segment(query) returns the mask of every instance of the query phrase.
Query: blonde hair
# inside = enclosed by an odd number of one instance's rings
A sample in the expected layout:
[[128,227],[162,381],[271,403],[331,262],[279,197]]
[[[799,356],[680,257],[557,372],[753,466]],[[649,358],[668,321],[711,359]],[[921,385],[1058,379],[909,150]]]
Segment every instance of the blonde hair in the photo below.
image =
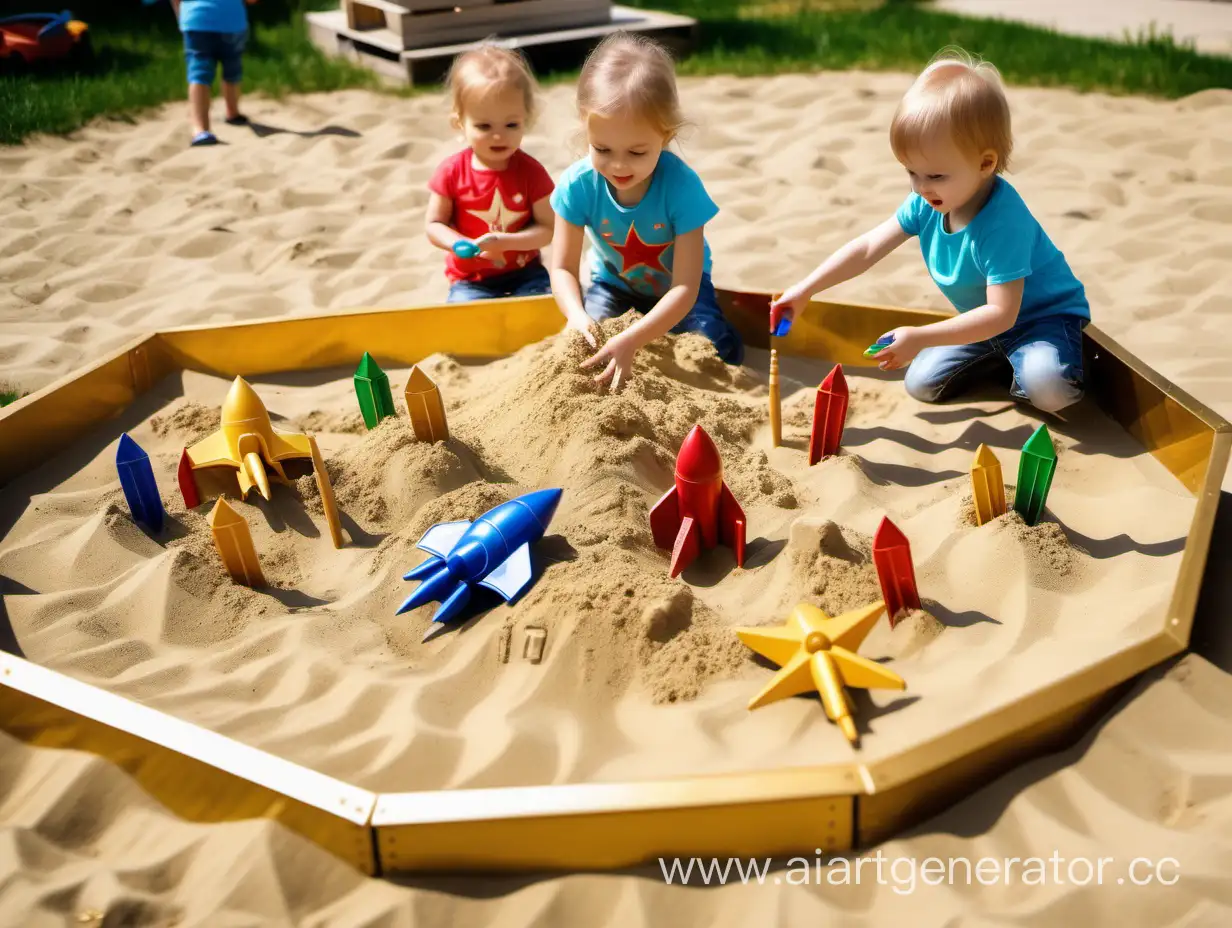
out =
[[1008,169],[1013,145],[1009,105],[999,71],[991,63],[979,60],[959,48],[951,47],[940,52],[917,78],[901,100],[891,123],[890,141],[893,152],[900,160],[919,149],[924,140],[941,132],[946,132],[960,151],[977,157],[990,149],[997,157],[996,172],[1001,173]]
[[451,94],[453,117],[460,120],[464,114],[467,101],[478,99],[489,94],[514,88],[521,92],[526,110],[528,124],[534,119],[537,83],[528,63],[520,53],[489,42],[480,45],[457,56],[451,66],[446,82]]
[[646,120],[670,142],[685,124],[678,97],[673,58],[663,46],[647,37],[621,31],[606,37],[587,58],[578,81],[576,95],[578,113],[584,122],[589,114],[605,116],[624,110],[632,111]]

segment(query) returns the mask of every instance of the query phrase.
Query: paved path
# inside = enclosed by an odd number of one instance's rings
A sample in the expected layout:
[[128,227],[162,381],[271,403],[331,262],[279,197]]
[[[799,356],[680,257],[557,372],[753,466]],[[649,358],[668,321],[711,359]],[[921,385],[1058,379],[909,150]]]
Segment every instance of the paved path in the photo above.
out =
[[1232,3],[1227,0],[934,0],[936,9],[973,16],[1012,19],[1053,28],[1066,33],[1119,39],[1145,32],[1153,23],[1159,32],[1170,32],[1178,42],[1193,42],[1201,53],[1232,56]]

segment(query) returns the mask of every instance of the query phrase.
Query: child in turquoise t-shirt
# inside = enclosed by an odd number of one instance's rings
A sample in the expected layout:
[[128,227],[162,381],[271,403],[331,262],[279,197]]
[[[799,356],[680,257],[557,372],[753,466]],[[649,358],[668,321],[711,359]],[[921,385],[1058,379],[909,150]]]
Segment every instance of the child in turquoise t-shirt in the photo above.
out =
[[874,356],[883,370],[909,365],[904,382],[909,394],[922,401],[935,402],[957,393],[977,375],[1008,368],[1012,373],[1010,395],[1053,413],[1078,401],[1083,395],[1082,330],[1091,318],[1084,288],[1015,189],[1000,175],[1007,165],[1012,145],[1008,103],[995,68],[963,58],[941,58],[920,74],[901,102],[891,128],[891,146],[910,177],[912,191],[893,217],[836,251],[807,278],[786,291],[771,308],[789,319],[803,309],[812,295],[866,271],[908,239],[917,236],[930,275],[959,313],[956,317],[919,327],[904,326],[882,337],[893,341]]
[[239,110],[240,88],[242,77],[242,56],[247,44],[248,24],[246,5],[256,4],[257,0],[170,0],[183,36],[186,64],[192,137],[191,146],[218,145],[218,140],[211,130],[210,121],[211,88],[217,71],[221,66],[223,95],[226,109],[226,122],[230,125],[245,125],[249,121]]
[[[557,216],[552,273],[553,293],[570,326],[579,330],[598,351],[583,366],[606,365],[595,380],[610,381],[613,391],[630,376],[633,357],[640,348],[668,332],[698,331],[712,341],[721,360],[738,365],[743,359],[743,342],[720,310],[711,278],[712,259],[703,228],[719,211],[697,174],[676,154],[663,150],[682,125],[671,58],[661,46],[641,36],[618,34],[603,41],[587,61],[578,83],[577,100],[591,154],[564,171],[550,202]],[[597,328],[592,322],[621,315],[632,308],[644,317],[598,349]],[[581,255],[587,237],[592,245],[591,282],[583,300],[579,279]]]

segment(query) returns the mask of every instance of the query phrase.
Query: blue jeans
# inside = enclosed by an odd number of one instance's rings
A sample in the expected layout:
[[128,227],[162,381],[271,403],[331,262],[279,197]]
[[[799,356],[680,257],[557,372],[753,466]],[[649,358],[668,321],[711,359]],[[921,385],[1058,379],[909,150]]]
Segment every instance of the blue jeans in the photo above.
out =
[[1082,330],[1088,321],[1072,315],[1060,315],[1024,322],[991,339],[966,345],[924,348],[906,369],[905,386],[910,395],[923,402],[938,402],[960,391],[977,376],[1009,366],[1012,371],[1011,396],[1027,401],[1044,412],[1056,412],[1079,401],[1084,391]]
[[[743,363],[744,347],[740,335],[723,315],[709,274],[702,274],[696,303],[686,316],[670,331],[674,333],[699,332],[713,343],[720,358],[726,363],[736,365]],[[597,321],[619,317],[631,308],[644,315],[656,305],[658,298],[638,295],[599,278],[591,282],[584,299],[584,307],[588,316]]]
[[188,83],[212,86],[218,64],[222,65],[223,82],[236,84],[242,81],[242,55],[246,46],[247,32],[229,33],[190,30],[183,33]]
[[550,275],[540,260],[523,268],[477,281],[456,281],[451,285],[447,302],[465,302],[475,300],[509,297],[526,297],[551,293]]

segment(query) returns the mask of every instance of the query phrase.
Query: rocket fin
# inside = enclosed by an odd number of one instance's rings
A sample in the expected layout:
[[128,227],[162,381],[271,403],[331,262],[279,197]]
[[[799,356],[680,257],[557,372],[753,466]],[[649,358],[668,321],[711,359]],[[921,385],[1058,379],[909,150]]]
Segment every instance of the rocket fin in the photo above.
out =
[[530,582],[533,576],[529,548],[529,544],[523,544],[512,553],[509,557],[490,572],[479,584],[499,594],[508,602],[515,598]]
[[429,557],[410,571],[403,575],[403,579],[408,581],[415,580],[420,580],[435,572],[438,567],[443,566],[443,561],[434,555]]
[[472,523],[466,520],[434,524],[415,546],[445,560],[451,551]]
[[651,509],[649,515],[653,539],[656,546],[665,549],[671,549],[680,528],[681,520],[678,493],[674,485],[658,501]]
[[691,517],[687,517],[681,521],[679,531],[676,537],[672,552],[670,567],[670,576],[674,578],[687,568],[698,555],[701,549],[701,533],[696,521]]
[[401,614],[431,602],[439,600],[443,601],[449,596],[453,596],[456,592],[455,586],[459,583],[450,574],[447,566],[436,560],[437,570],[427,577],[403,603],[395,614]]
[[469,601],[471,593],[470,588],[466,583],[460,583],[441,604],[432,618],[434,623],[444,623],[449,621],[465,608]]
[[743,568],[745,552],[746,530],[746,518],[742,508],[736,500],[725,482],[722,484],[719,504],[718,525],[721,542],[734,551],[737,565]]
[[233,467],[240,464],[230,453],[227,437],[222,431],[218,431],[190,447],[187,451],[190,463],[193,469],[227,464]]
[[260,455],[253,451],[245,455],[240,472],[248,476],[250,487],[254,481],[261,496],[267,501],[271,500],[270,486],[264,464]]
[[280,462],[286,459],[307,457],[311,457],[310,439],[306,434],[274,432],[271,428],[271,435],[268,441],[270,457],[275,462]]

